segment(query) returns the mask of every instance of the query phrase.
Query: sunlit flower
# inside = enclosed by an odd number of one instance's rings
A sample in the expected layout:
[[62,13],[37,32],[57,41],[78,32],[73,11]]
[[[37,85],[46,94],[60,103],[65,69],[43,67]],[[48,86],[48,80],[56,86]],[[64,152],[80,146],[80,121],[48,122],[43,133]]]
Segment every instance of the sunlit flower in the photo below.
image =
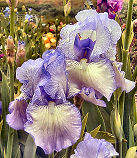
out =
[[121,11],[123,7],[123,0],[97,0],[97,8],[98,12],[108,12],[109,16],[109,18],[114,19],[115,19],[116,13]]
[[46,34],[46,37],[43,37],[43,40],[45,44],[45,48],[48,49],[52,47],[55,47],[56,45],[56,38],[54,36],[54,34],[53,34],[50,32]]
[[[100,106],[106,106],[106,104],[103,100],[99,100],[103,97],[102,96],[106,97],[109,102],[111,97],[111,96],[114,91],[119,87],[128,92],[134,88],[135,84],[134,82],[124,79],[123,72],[122,73],[118,67],[114,64],[116,52],[116,44],[121,35],[121,29],[117,22],[108,18],[108,13],[102,13],[98,14],[96,11],[90,10],[85,10],[80,12],[76,15],[77,23],[73,25],[67,25],[62,29],[60,34],[61,38],[60,42],[58,47],[64,52],[67,59],[67,67],[69,86],[69,97],[74,96],[78,94],[84,99],[93,103]],[[122,82],[122,84],[119,83]]]
[[118,156],[119,155],[115,150],[112,144],[103,139],[96,139],[92,138],[90,134],[86,132],[84,140],[78,144],[76,149],[74,150],[75,152],[76,153],[69,158],[110,158],[114,156]]
[[[33,136],[36,145],[42,147],[46,154],[51,154],[54,150],[58,152],[59,151],[70,146],[75,143],[79,139],[81,131],[81,118],[80,113],[76,106],[67,101],[68,89],[68,82],[67,78],[65,57],[60,50],[51,50],[53,51],[48,51],[44,53],[42,59],[40,58],[36,60],[29,60],[23,63],[21,67],[18,67],[16,73],[16,77],[23,85],[21,88],[21,94],[24,98],[19,97],[20,100],[17,99],[10,103],[9,110],[11,112],[7,116],[7,121],[10,126],[16,129],[23,129],[27,132]],[[30,100],[29,105],[25,103]]]

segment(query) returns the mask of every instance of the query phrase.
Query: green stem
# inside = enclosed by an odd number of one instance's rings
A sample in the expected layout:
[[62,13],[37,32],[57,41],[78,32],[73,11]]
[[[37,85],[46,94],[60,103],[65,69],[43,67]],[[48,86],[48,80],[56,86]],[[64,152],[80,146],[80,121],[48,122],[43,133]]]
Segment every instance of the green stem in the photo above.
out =
[[15,19],[15,15],[14,8],[12,6],[10,9],[10,37],[11,35],[14,39],[14,31]]
[[137,76],[137,67],[136,65],[134,72],[133,73],[132,80],[135,81]]
[[129,0],[128,9],[127,17],[126,30],[125,36],[124,47],[125,50],[128,50],[129,46],[129,43],[130,39],[129,41],[130,35],[131,29],[130,31],[131,27],[132,16],[133,4],[133,0]]
[[70,158],[72,147],[73,146],[71,146],[67,148],[66,151],[65,158]]
[[126,73],[127,72],[127,68],[128,56],[128,51],[124,50],[122,52],[122,63],[123,61],[122,70]]
[[123,92],[120,97],[119,101],[119,105],[118,109],[119,107],[119,112],[121,120],[122,128],[123,126],[123,120],[124,110],[124,106],[125,96],[125,92]]
[[119,140],[119,158],[122,158],[122,142],[123,141]]
[[69,16],[65,16],[65,23],[68,24],[69,24]]
[[67,2],[66,0],[63,0],[63,5],[65,6]]
[[14,100],[14,66],[11,64],[9,64],[9,68],[10,80],[10,102]]
[[[13,129],[9,127],[8,135],[7,150],[7,155],[6,153],[7,158],[11,158],[12,153],[13,141],[14,133],[14,129]],[[9,64],[9,68],[10,80],[10,102],[14,100],[14,68],[12,64]]]

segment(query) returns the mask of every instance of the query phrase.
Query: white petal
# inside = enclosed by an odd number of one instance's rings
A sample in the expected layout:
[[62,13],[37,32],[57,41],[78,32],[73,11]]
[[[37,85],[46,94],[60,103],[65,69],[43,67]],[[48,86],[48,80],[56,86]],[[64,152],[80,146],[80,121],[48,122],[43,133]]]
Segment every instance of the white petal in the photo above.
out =
[[109,100],[116,87],[115,88],[114,74],[113,69],[111,65],[108,61],[102,60],[101,61],[94,63],[96,62],[87,63],[83,62],[71,61],[67,61],[67,65],[68,77],[69,81],[78,85],[79,89],[82,89],[83,87],[92,88],[97,91],[101,93],[103,95]]
[[68,102],[56,106],[54,102],[49,102],[48,106],[42,106],[34,105],[30,106],[27,113],[28,113],[28,117],[29,121],[25,124],[25,130],[33,136],[35,140],[36,145],[42,147],[46,154],[51,154],[54,150],[59,151],[70,146],[76,142],[79,139],[81,131],[81,118],[79,110],[73,105]]

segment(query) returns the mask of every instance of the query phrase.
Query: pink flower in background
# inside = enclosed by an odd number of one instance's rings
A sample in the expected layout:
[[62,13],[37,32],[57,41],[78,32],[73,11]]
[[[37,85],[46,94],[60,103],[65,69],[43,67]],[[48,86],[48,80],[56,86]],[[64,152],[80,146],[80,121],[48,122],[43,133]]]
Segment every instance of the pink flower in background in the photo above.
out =
[[0,54],[0,58],[3,58],[5,55],[4,54]]
[[109,18],[114,19],[116,14],[116,13],[121,11],[123,7],[123,0],[97,0],[97,11],[100,12],[108,12],[109,16]]

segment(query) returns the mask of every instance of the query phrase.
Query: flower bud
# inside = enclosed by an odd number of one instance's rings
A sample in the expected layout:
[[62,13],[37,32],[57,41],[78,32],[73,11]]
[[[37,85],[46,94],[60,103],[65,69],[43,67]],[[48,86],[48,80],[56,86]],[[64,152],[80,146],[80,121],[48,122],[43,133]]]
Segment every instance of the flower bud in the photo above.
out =
[[14,45],[14,41],[12,37],[13,36],[9,36],[7,40],[7,47],[6,52],[8,63],[13,63],[15,60],[15,52]]
[[16,56],[16,62],[17,66],[21,66],[25,60],[26,53],[25,52],[25,42],[21,41],[23,42],[19,41],[18,44],[18,48]]
[[126,158],[137,158],[137,146],[136,146],[129,148],[126,155]]
[[112,129],[114,133],[115,136],[121,141],[122,141],[123,136],[122,138],[123,132],[123,131],[121,123],[120,115],[117,109],[116,109],[112,111],[111,114],[112,119],[110,120],[114,123],[112,123],[113,125],[113,129]]
[[18,0],[14,0],[14,4],[12,0],[6,0],[6,1],[10,8],[13,7],[11,8],[16,8],[17,4],[18,4]]
[[68,16],[71,11],[71,0],[68,0],[67,4],[64,6],[64,15],[67,16]]
[[24,5],[22,6],[22,10],[25,14],[26,10],[26,9]]

